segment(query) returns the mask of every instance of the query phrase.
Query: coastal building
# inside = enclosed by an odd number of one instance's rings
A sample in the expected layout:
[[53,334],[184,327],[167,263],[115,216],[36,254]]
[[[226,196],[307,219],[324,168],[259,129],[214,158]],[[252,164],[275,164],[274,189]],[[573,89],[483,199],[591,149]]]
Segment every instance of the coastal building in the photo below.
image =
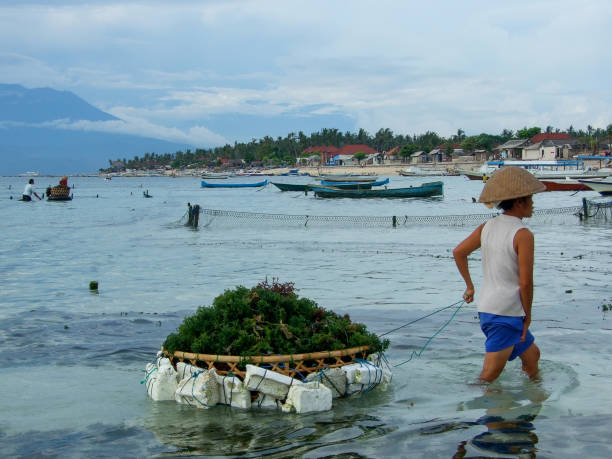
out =
[[337,147],[326,145],[328,146],[316,146],[310,147],[302,151],[301,154],[302,156],[306,155],[310,156],[315,154],[319,155],[321,164],[327,164],[334,156],[338,154],[339,149]]
[[518,160],[569,160],[573,150],[577,144],[577,140],[565,133],[540,133],[528,139],[513,139],[509,140],[495,149],[498,153],[501,159]]
[[522,159],[522,152],[523,148],[530,143],[528,139],[511,139],[499,146],[494,150],[498,152],[500,158],[503,159],[515,160]]
[[563,140],[543,140],[538,142],[530,144],[524,147],[522,151],[522,155],[521,159],[526,160],[566,160],[570,159],[570,154],[572,149],[572,145]]
[[413,164],[425,163],[428,162],[428,155],[423,151],[417,151],[411,155],[411,160],[409,161]]

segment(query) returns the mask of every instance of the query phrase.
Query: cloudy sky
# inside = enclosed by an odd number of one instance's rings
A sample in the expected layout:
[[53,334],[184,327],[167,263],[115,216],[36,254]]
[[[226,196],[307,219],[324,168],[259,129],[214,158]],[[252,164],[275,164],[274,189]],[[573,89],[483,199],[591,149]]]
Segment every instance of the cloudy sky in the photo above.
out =
[[123,120],[93,125],[82,122],[74,127],[134,133],[206,147],[301,131],[308,133],[327,127],[346,131],[391,129],[397,134],[419,134],[431,129],[446,137],[461,128],[469,135],[533,126],[567,128],[603,127],[612,122],[612,0],[441,1],[331,0],[286,1],[248,0],[190,1],[52,1],[4,0],[0,4],[0,82],[68,90]]

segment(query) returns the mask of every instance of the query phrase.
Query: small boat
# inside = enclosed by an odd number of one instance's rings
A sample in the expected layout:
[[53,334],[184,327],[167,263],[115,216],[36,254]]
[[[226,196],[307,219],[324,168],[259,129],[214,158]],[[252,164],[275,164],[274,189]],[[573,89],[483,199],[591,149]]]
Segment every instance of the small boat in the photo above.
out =
[[48,202],[49,201],[70,201],[74,198],[73,197],[72,195],[66,196],[55,196],[51,195],[47,197]]
[[233,175],[240,176],[266,176],[267,174],[262,171],[254,169],[250,169],[246,171],[245,171],[241,169]]
[[206,188],[233,188],[256,187],[262,187],[268,185],[268,180],[266,179],[260,182],[246,183],[211,183],[204,180],[201,181],[201,187]]
[[466,177],[470,180],[474,180],[483,181],[485,176],[489,176],[498,169],[497,168],[486,164],[481,166],[478,170],[462,169],[456,169],[456,173],[459,175],[462,175]]
[[329,182],[374,182],[378,180],[378,177],[375,175],[343,175],[337,174],[339,175],[326,175],[322,176],[322,180]]
[[[491,161],[487,162],[487,166],[498,168],[506,166],[517,166],[525,168],[540,180],[555,179],[584,179],[599,178],[609,176],[610,172],[605,169],[601,169],[597,170],[586,167],[583,161],[575,160],[505,160],[501,161]],[[487,173],[488,177],[492,174]]]
[[592,190],[596,191],[602,195],[612,195],[612,177],[608,177],[606,178],[597,180],[597,179],[590,180],[583,179],[577,180],[586,185]]
[[300,176],[299,169],[290,169],[288,172],[282,173],[279,175],[284,176]]
[[201,178],[204,179],[227,179],[229,176],[227,174],[215,172],[211,172],[205,171],[204,173],[203,171]]
[[568,178],[564,179],[543,179],[539,181],[546,186],[546,191],[587,191],[591,190],[585,183],[581,183],[577,180]]
[[20,177],[38,177],[40,176],[40,172],[36,171],[30,171],[17,175]]
[[389,183],[389,178],[383,180],[379,180],[372,182],[350,182],[352,181],[344,182],[332,182],[324,180],[320,181],[322,186],[331,186],[343,189],[370,189],[375,186],[381,186],[385,185]]
[[399,198],[422,197],[430,197],[443,195],[443,181],[424,183],[417,187],[382,189],[358,190],[346,190],[334,187],[311,187],[316,196],[326,198]]
[[389,183],[389,178],[374,182],[328,182],[322,181],[321,186],[315,183],[307,184],[281,183],[277,182],[270,182],[282,191],[298,191],[302,192],[311,190],[313,187],[328,186],[332,186],[341,189],[370,189],[374,186],[382,186]]
[[405,169],[398,171],[399,174],[403,176],[439,176],[448,175],[445,170],[427,169],[416,166],[412,166]]
[[143,197],[148,198],[152,198],[152,195],[149,194],[148,190],[147,190],[143,192]]
[[317,184],[299,184],[287,183],[271,182],[272,184],[282,191],[298,191],[302,192],[310,190],[310,186],[317,186]]

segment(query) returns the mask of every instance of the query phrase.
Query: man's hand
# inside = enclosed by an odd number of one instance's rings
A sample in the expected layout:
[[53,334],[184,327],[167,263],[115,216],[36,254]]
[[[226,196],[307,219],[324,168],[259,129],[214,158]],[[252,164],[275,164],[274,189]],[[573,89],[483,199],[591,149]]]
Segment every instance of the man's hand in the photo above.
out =
[[531,319],[531,317],[530,316],[526,316],[524,317],[523,332],[520,341],[521,342],[523,342],[525,340],[526,334],[530,325]]
[[474,288],[466,288],[463,298],[467,304],[473,302],[474,298]]

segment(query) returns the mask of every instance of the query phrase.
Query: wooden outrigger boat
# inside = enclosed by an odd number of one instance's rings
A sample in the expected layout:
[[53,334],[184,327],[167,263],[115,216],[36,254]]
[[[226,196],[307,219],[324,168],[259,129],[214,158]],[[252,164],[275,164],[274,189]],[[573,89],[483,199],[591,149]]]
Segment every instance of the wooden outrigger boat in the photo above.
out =
[[322,180],[330,182],[374,182],[378,180],[378,177],[375,175],[341,175],[326,175],[322,176]]
[[591,189],[585,184],[577,180],[571,179],[548,179],[539,181],[546,186],[546,191],[590,191]]
[[435,182],[425,183],[420,186],[414,187],[403,188],[359,190],[346,190],[334,187],[311,187],[316,196],[326,198],[400,198],[443,196],[443,182],[439,181]]
[[287,183],[271,182],[272,184],[282,191],[298,191],[302,192],[307,191],[309,190],[311,185],[317,186],[315,185],[317,184],[301,184]]
[[333,187],[342,189],[363,190],[368,190],[375,186],[382,186],[389,183],[389,177],[384,180],[379,180],[381,181],[362,183],[364,182],[330,182],[322,181],[321,185],[310,183],[312,184],[300,184],[288,183],[270,182],[282,191],[297,191],[304,192],[314,189],[312,187],[329,186],[333,183]]
[[579,180],[579,182],[583,183],[591,189],[605,196],[612,195],[612,177],[606,177],[608,178],[597,180]]
[[320,181],[322,186],[331,186],[343,189],[370,189],[375,186],[381,186],[385,185],[389,183],[389,178],[383,180],[379,180],[372,182],[360,182],[354,181],[340,182],[336,182],[324,180]]
[[206,171],[205,170],[202,174],[201,178],[204,179],[226,179],[230,176],[228,174],[216,172]]
[[211,183],[204,180],[201,181],[201,186],[204,188],[233,188],[256,187],[262,187],[268,185],[268,180],[266,179],[260,182],[244,183],[227,183],[223,182],[217,183]]

